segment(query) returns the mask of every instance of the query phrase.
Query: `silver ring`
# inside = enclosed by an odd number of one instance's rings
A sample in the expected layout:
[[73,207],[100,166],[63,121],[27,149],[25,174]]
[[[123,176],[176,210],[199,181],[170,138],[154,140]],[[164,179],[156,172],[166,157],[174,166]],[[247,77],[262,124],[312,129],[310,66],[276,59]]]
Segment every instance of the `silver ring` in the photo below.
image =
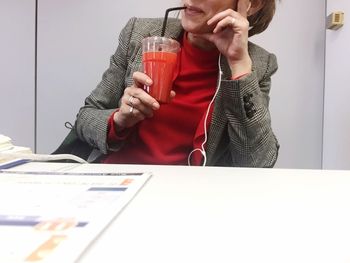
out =
[[[135,98],[136,97],[130,96],[128,100],[132,107],[133,107],[133,101]],[[130,112],[131,112],[131,111],[130,110]]]
[[132,106],[130,106],[129,113],[133,113],[134,107]]

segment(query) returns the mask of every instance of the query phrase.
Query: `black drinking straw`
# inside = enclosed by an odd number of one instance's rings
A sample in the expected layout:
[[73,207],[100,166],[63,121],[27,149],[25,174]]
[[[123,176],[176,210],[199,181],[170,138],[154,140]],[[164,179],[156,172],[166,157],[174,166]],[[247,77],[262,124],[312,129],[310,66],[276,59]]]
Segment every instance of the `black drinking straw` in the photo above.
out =
[[183,6],[182,7],[178,7],[170,8],[166,10],[165,15],[163,22],[162,28],[161,37],[164,37],[167,21],[168,17],[168,13],[172,11],[185,9],[188,7]]

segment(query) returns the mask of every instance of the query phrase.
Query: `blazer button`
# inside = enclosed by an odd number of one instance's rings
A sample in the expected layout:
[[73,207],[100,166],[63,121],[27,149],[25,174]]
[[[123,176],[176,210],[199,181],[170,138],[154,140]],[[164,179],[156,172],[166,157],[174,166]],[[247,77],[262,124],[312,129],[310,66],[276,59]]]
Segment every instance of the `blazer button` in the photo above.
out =
[[245,111],[248,111],[252,110],[252,109],[254,105],[253,103],[249,101],[249,102],[244,103],[244,107]]
[[250,98],[254,97],[252,96],[254,95],[250,93],[243,96],[243,101],[246,103],[250,101]]
[[246,114],[247,118],[251,119],[254,115],[256,111],[256,110],[253,109],[246,112]]

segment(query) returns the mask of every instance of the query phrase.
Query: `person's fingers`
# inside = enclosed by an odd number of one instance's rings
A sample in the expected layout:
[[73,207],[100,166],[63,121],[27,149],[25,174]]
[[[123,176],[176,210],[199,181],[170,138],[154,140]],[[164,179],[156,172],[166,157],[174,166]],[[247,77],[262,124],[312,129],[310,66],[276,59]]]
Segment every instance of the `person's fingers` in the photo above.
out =
[[114,115],[114,121],[117,126],[119,130],[121,130],[125,128],[129,128],[135,125],[138,121],[132,116],[134,109],[128,105],[124,104],[122,104],[119,109]]
[[127,87],[124,91],[124,96],[126,96],[126,98],[124,99],[128,100],[130,96],[134,96],[133,97],[138,99],[141,103],[145,105],[145,107],[148,107],[154,110],[158,110],[160,106],[158,102],[145,91],[141,88],[133,87],[134,86],[130,87]]
[[224,18],[217,23],[213,31],[214,34],[221,31],[222,30],[230,26],[232,27],[235,26],[236,23],[236,19],[231,16],[228,16]]
[[[210,27],[210,25],[215,25],[213,32],[214,34],[219,32],[223,30],[228,27],[233,27],[238,28],[242,27],[243,29],[246,25],[247,19],[243,17],[238,13],[232,10],[233,9],[228,9],[219,13],[218,13],[211,18],[207,23]],[[210,36],[206,36],[205,38],[209,38],[210,41]]]
[[128,108],[128,113],[127,113],[129,116],[131,120],[132,117],[132,121],[136,124],[136,123],[141,121],[145,119],[146,117],[140,110],[132,106],[130,106],[129,110]]
[[216,14],[210,19],[207,22],[208,25],[211,26],[209,25],[214,25],[220,22],[220,20],[224,19],[225,17],[232,16],[230,17],[235,17],[235,13],[232,9],[229,9],[225,10]]
[[140,72],[134,72],[133,75],[134,84],[139,88],[143,88],[144,85],[148,86],[152,84],[152,82],[151,78],[144,73]]
[[249,24],[248,20],[241,17],[233,18],[235,17],[227,16],[218,23],[217,24],[214,29],[213,32],[214,34],[223,30],[226,28],[230,27],[234,29],[234,31],[246,30],[249,28]]
[[149,105],[145,105],[140,99],[134,96],[129,96],[129,98],[126,97],[129,95],[125,95],[123,99],[124,103],[135,109],[136,109],[141,112],[141,113],[147,117],[152,117],[153,115],[153,110]]
[[241,14],[243,17],[247,18],[247,15],[250,8],[251,4],[250,0],[238,0],[237,7],[237,12]]
[[118,121],[119,126],[128,128],[133,126],[140,121],[146,118],[146,116],[138,109],[131,105],[125,104],[127,103],[122,103],[117,113],[118,115],[115,121]]

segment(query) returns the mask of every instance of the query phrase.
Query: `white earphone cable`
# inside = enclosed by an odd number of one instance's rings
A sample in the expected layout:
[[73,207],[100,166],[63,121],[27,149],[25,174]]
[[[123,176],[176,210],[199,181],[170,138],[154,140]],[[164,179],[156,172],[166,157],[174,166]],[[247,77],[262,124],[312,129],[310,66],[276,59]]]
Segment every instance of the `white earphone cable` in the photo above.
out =
[[198,151],[202,154],[203,158],[203,162],[202,166],[205,166],[206,164],[207,158],[205,148],[204,148],[208,138],[207,131],[207,120],[209,115],[210,109],[216,97],[220,87],[221,79],[222,75],[221,66],[221,54],[219,54],[218,63],[219,73],[219,77],[217,83],[217,87],[214,95],[208,106],[205,117],[204,122],[204,139],[201,145],[201,148],[197,148],[191,151],[188,156],[188,165],[191,166],[191,157],[194,152]]

